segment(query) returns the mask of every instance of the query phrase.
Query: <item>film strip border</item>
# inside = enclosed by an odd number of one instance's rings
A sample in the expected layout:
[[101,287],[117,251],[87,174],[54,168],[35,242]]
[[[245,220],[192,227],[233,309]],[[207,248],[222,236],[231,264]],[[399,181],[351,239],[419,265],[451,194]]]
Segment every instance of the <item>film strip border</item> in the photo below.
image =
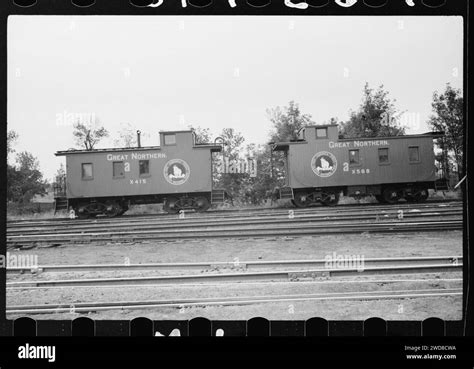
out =
[[40,321],[25,317],[12,321],[5,321],[1,330],[6,336],[25,337],[65,337],[69,336],[88,337],[105,337],[109,336],[122,337],[180,336],[184,337],[189,336],[209,337],[213,336],[268,337],[372,337],[377,336],[410,337],[456,337],[463,336],[463,321],[444,321],[438,318],[430,318],[423,321],[388,321],[378,318],[373,318],[363,321],[330,321],[320,318],[313,318],[306,321],[269,321],[263,318],[253,318],[248,321],[213,321],[203,318],[195,318],[189,321],[153,321],[147,318],[136,318],[130,321],[120,320],[111,321],[107,320],[99,320],[95,321],[89,318],[81,317],[74,320]]
[[112,1],[100,0],[68,0],[57,2],[50,0],[5,0],[9,11],[16,14],[45,14],[49,13],[66,14],[139,14],[143,15],[168,14],[274,14],[282,15],[295,14],[345,14],[349,15],[366,14],[448,14],[459,14],[465,11],[467,6],[467,1],[451,0],[179,0],[116,0]]
[[[112,336],[133,337],[168,336],[172,335],[187,336],[237,336],[262,337],[269,336],[302,337],[369,337],[373,336],[418,337],[451,337],[463,335],[464,325],[462,321],[445,321],[435,318],[431,318],[424,321],[387,321],[377,318],[372,318],[365,321],[329,321],[319,318],[313,318],[306,321],[271,321],[261,318],[254,318],[248,321],[211,321],[204,318],[196,318],[189,321],[155,321],[145,318],[137,318],[131,321],[94,321],[89,318],[82,317],[71,321],[36,321],[30,318],[21,318],[14,321],[2,320],[0,324],[0,334],[5,336],[26,337],[62,336],[103,337]],[[37,15],[42,14],[85,15],[99,14],[120,15],[124,14],[137,15],[204,15],[208,14],[223,15],[327,15],[331,14],[358,15],[415,15],[426,14],[435,15],[466,14],[468,1],[450,0],[397,0],[304,0],[184,0],[180,1],[162,0],[67,0],[59,2],[50,0],[3,0],[1,8],[9,14]]]

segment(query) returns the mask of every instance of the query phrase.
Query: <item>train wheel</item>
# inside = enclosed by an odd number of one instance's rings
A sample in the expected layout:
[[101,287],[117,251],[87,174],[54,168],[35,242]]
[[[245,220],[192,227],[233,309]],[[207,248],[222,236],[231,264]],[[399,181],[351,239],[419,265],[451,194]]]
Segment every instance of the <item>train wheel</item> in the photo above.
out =
[[323,205],[328,206],[335,206],[337,205],[339,201],[340,195],[339,193],[322,193],[321,200],[320,200]]
[[379,203],[385,203],[385,201],[383,195],[374,195],[374,196]]
[[211,205],[209,201],[206,197],[200,196],[202,197],[197,197],[194,202],[195,202],[195,210],[198,212],[203,212],[207,211],[210,207],[210,205]]
[[120,216],[124,214],[125,212],[129,210],[129,207],[127,206],[122,206],[122,210],[119,212],[118,216]]
[[105,204],[105,209],[104,214],[108,217],[114,217],[120,215],[120,213],[122,209],[118,203],[114,201],[107,201]]
[[398,202],[400,198],[400,194],[398,190],[394,188],[388,188],[383,191],[383,198],[386,203],[390,204],[394,204]]
[[178,204],[178,199],[174,197],[170,197],[166,199],[163,205],[163,210],[170,214],[175,214],[179,213],[180,209],[179,205]]
[[405,200],[409,203],[411,203],[415,202],[415,200],[414,196],[410,194],[411,195],[406,195],[404,196]]
[[294,195],[294,204],[299,208],[304,208],[308,207],[311,203],[311,201],[307,193],[298,193]]
[[77,218],[82,220],[87,219],[91,218],[90,217],[90,214],[86,212],[83,212],[75,211],[76,215],[77,213]]
[[413,201],[418,203],[423,202],[424,202],[428,199],[429,195],[429,193],[428,189],[424,188],[417,188],[412,196],[413,196]]
[[91,218],[90,205],[91,204],[83,203],[81,204],[79,204],[77,208],[74,209],[75,213],[77,216],[77,218],[82,220]]

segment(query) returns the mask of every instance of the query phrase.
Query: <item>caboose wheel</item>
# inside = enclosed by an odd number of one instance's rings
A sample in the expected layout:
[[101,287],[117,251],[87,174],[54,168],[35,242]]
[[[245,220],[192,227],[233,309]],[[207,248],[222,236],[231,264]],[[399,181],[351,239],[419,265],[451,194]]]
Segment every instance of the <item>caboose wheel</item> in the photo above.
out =
[[179,205],[178,204],[178,199],[173,197],[168,197],[164,202],[163,206],[163,210],[170,214],[175,214],[179,213],[180,209]]
[[124,214],[125,212],[129,210],[129,207],[125,205],[124,207],[122,204],[122,209],[119,213],[118,216],[120,216]]
[[326,206],[335,206],[338,204],[340,196],[339,193],[322,193],[321,198],[321,203]]
[[114,201],[107,201],[105,204],[105,209],[104,214],[108,217],[114,217],[119,215],[122,209],[118,203]]
[[88,219],[90,218],[90,214],[86,212],[76,212],[78,219],[84,220],[82,219]]
[[405,200],[409,203],[411,203],[415,202],[415,199],[413,195],[411,193],[410,195],[406,195],[404,196]]
[[210,207],[210,203],[208,199],[206,197],[200,196],[202,197],[198,197],[194,200],[195,206],[195,210],[198,212],[203,212],[207,211]]
[[385,203],[385,201],[383,195],[374,195],[374,196],[379,203]]
[[429,196],[429,192],[428,189],[424,188],[417,188],[412,196],[413,197],[413,201],[419,203],[419,202],[423,202],[427,200]]
[[390,204],[394,204],[398,202],[400,198],[400,194],[398,190],[394,188],[388,188],[383,191],[383,198],[386,203]]
[[311,201],[307,193],[296,193],[294,196],[294,204],[299,208],[304,208],[308,207],[311,203]]
[[91,218],[91,214],[88,208],[88,204],[83,203],[78,206],[78,207],[74,209],[75,211],[76,216],[77,214],[78,219],[87,219]]

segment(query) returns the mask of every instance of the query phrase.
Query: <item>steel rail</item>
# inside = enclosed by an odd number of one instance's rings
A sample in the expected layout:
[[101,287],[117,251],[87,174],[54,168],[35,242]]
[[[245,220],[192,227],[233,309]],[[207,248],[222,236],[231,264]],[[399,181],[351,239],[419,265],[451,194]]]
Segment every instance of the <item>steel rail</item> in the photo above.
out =
[[[85,225],[81,224],[78,225],[71,223],[59,226],[55,225],[49,225],[44,227],[24,228],[7,228],[7,236],[43,234],[46,232],[49,234],[58,234],[66,230],[70,231],[93,230],[97,232],[124,228],[126,226],[129,230],[166,229],[201,227],[232,225],[268,225],[294,223],[309,223],[339,221],[382,221],[398,219],[399,213],[378,213],[368,214],[353,213],[345,215],[316,214],[306,215],[288,215],[275,217],[271,216],[247,218],[223,219],[219,219],[218,221],[189,219],[176,219],[165,221],[156,221],[136,224],[132,223],[120,222],[108,224],[97,224],[93,223]],[[458,216],[462,216],[462,209],[456,210],[447,210],[423,212],[409,212],[403,213],[403,219],[428,218]]]
[[[178,270],[195,270],[218,269],[232,268],[249,270],[254,269],[274,268],[285,267],[324,267],[330,262],[338,262],[337,256],[336,259],[300,260],[249,261],[244,261],[224,262],[220,261],[206,262],[182,263],[157,263],[135,264],[94,264],[72,265],[40,265],[33,267],[7,267],[7,273],[22,273],[29,271],[45,273],[69,272],[78,272],[117,271],[128,271],[159,270],[163,271]],[[463,256],[437,256],[419,257],[415,258],[411,257],[377,258],[357,258],[355,255],[353,260],[363,262],[364,266],[411,265],[427,265],[431,264],[438,265],[444,264],[449,265],[456,265],[463,262]],[[343,257],[342,261],[346,261]]]
[[387,222],[362,224],[344,223],[294,225],[288,228],[276,227],[269,227],[258,229],[231,228],[233,227],[214,229],[181,229],[164,231],[160,230],[151,230],[144,232],[131,231],[84,233],[75,233],[29,236],[7,236],[7,245],[23,244],[35,244],[44,242],[64,244],[71,243],[109,242],[134,242],[154,240],[171,240],[227,238],[270,238],[280,237],[340,234],[381,233],[414,232],[453,230],[463,230],[463,220],[448,220],[450,221],[400,222]]
[[[352,279],[324,280],[306,280],[296,282],[302,285],[308,285],[349,284],[387,284],[406,283],[449,282],[462,282],[463,278],[424,278],[422,279],[368,279],[356,280]],[[204,284],[196,283],[168,284],[152,284],[142,285],[138,284],[94,286],[74,286],[75,289],[80,288],[94,289],[139,288],[172,288],[176,289],[193,287],[208,288],[229,286],[227,282],[218,283],[208,283]],[[279,285],[294,285],[295,281],[252,281],[248,282],[240,282],[238,286],[249,287],[249,286],[264,285],[272,286]],[[19,286],[21,287],[7,287],[6,289],[7,293],[22,290],[36,290],[36,291],[49,289],[52,287]],[[66,289],[70,290],[70,286],[58,286],[54,289]]]
[[275,271],[267,272],[232,273],[165,276],[137,277],[105,278],[77,279],[55,280],[43,280],[12,282],[7,282],[7,287],[26,287],[30,286],[35,287],[80,286],[91,286],[121,284],[121,285],[138,284],[159,284],[163,283],[168,284],[173,283],[178,284],[187,283],[226,282],[259,281],[263,280],[276,281],[296,281],[308,279],[370,275],[395,274],[447,273],[456,272],[462,272],[463,264],[451,265],[441,264],[443,265],[428,265],[376,267],[368,267],[360,266],[357,268],[330,268],[307,270]]
[[153,308],[178,308],[202,306],[214,306],[245,305],[275,302],[285,302],[314,301],[323,300],[327,301],[342,300],[379,300],[392,299],[425,298],[455,296],[462,296],[462,289],[447,289],[443,290],[437,289],[392,291],[338,292],[314,294],[305,294],[265,296],[226,297],[210,298],[183,299],[144,301],[102,302],[63,304],[52,307],[51,305],[35,305],[13,306],[7,307],[6,314],[40,314],[63,313],[82,313],[94,311],[113,310],[129,310]]
[[[315,214],[320,213],[322,209],[327,212],[336,213],[368,211],[381,211],[430,208],[437,209],[448,208],[452,206],[462,207],[463,203],[459,201],[450,201],[448,202],[434,202],[419,204],[395,204],[391,205],[369,204],[340,205],[336,207],[317,207],[305,209],[291,208],[262,208],[243,210],[212,210],[205,213],[196,214],[195,212],[185,212],[185,219],[220,218],[245,217],[251,216],[270,215],[287,215],[290,210],[297,214]],[[9,227],[17,227],[30,226],[35,224],[42,225],[51,223],[78,224],[88,224],[92,222],[101,222],[105,223],[112,222],[116,222],[119,220],[125,220],[128,222],[139,222],[147,219],[166,218],[177,219],[177,215],[161,213],[152,214],[126,215],[117,218],[112,218],[102,217],[94,219],[76,219],[72,221],[68,218],[49,218],[41,220],[15,220],[6,222]]]

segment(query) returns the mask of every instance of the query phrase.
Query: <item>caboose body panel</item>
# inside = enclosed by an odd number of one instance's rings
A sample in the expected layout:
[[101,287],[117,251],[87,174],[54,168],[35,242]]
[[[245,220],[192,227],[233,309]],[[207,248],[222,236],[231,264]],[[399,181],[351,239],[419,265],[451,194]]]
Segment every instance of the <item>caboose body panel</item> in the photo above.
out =
[[[190,131],[177,131],[175,132],[160,132],[160,146],[111,149],[63,151],[55,154],[66,156],[66,195],[70,204],[77,208],[86,206],[83,200],[105,203],[106,199],[115,199],[120,202],[122,209],[127,207],[123,201],[128,201],[132,203],[161,202],[171,198],[177,199],[191,197],[194,202],[199,201],[202,207],[206,207],[198,197],[203,195],[211,201],[212,185],[212,152],[221,151],[221,146],[206,144],[196,144],[194,133]],[[193,206],[193,202],[185,201],[189,206]]]
[[343,186],[376,185],[390,183],[434,182],[436,178],[435,158],[433,148],[433,137],[420,135],[367,139],[337,139],[337,126],[328,126],[328,134],[326,138],[316,138],[314,134],[316,127],[309,127],[304,131],[305,141],[288,144],[288,168],[287,185],[295,189],[314,187],[318,188]]
[[360,197],[374,194],[379,201],[393,203],[402,197],[410,201],[424,201],[428,196],[428,189],[436,187],[436,172],[433,138],[442,137],[443,133],[431,133],[419,135],[373,138],[339,139],[337,125],[326,125],[305,127],[300,131],[298,140],[273,144],[273,150],[285,152],[286,178],[286,187],[277,191],[276,196],[283,199],[293,199],[297,206],[304,207],[316,202],[320,202],[326,205],[336,205],[341,192],[349,196]]
[[[210,152],[205,150],[196,150],[196,152],[180,153],[172,152],[176,150],[166,150],[166,153],[159,149],[135,149],[131,151],[123,151],[86,153],[79,155],[71,155],[67,157],[67,198],[124,196],[201,192],[210,192],[212,188],[212,180],[210,174],[211,162]],[[188,173],[182,171],[184,176],[182,180],[167,181],[165,177],[165,166],[172,160],[180,160],[176,163],[186,163],[189,169]],[[82,164],[92,164],[92,176],[84,178],[82,176]],[[140,161],[149,161],[149,170],[147,174],[140,175]],[[121,162],[123,162],[123,174],[114,176],[114,166],[120,171]]]

